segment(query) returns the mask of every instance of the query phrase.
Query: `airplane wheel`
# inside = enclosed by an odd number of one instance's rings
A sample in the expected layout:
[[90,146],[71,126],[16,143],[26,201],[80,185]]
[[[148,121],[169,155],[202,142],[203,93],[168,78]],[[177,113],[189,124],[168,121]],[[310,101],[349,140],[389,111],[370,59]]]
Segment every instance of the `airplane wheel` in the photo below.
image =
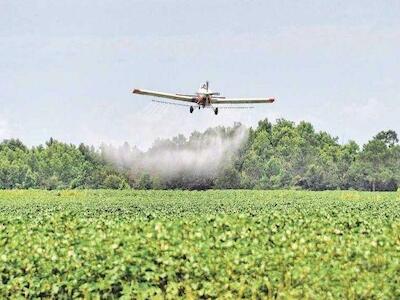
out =
[[194,106],[190,106],[190,113],[193,113],[194,108],[192,107]]
[[218,108],[215,108],[214,112],[216,116],[217,114],[218,116]]

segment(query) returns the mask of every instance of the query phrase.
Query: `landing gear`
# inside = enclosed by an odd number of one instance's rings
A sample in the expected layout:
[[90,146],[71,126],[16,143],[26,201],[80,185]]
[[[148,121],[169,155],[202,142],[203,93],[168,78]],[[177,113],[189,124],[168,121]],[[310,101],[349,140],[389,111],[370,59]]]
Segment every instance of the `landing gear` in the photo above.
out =
[[218,115],[218,108],[217,106],[214,110],[215,115]]
[[193,113],[194,109],[193,106],[190,106],[190,113]]

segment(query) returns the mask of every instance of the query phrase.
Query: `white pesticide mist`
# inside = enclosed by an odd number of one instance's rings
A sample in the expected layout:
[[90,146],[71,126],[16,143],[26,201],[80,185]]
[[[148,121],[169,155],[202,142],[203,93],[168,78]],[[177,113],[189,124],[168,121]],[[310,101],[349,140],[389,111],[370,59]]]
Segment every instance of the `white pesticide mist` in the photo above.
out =
[[193,132],[189,138],[186,138],[182,135],[166,140],[156,140],[151,148],[144,152],[140,151],[136,147],[131,147],[126,143],[122,146],[117,148],[110,146],[102,146],[102,152],[108,160],[117,166],[127,170],[132,177],[137,177],[143,174],[147,174],[158,177],[165,180],[172,179],[176,177],[197,177],[212,178],[226,165],[231,163],[240,149],[248,139],[248,129],[244,126],[240,124],[236,124],[230,128],[220,127],[207,129],[204,133]]

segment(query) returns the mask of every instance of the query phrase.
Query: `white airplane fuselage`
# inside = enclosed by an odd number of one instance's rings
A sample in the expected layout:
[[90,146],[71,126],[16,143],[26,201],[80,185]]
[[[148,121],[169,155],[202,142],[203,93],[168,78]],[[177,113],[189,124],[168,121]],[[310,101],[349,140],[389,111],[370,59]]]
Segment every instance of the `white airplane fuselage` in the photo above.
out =
[[196,103],[200,106],[204,108],[204,107],[209,106],[212,104],[211,100],[211,96],[213,93],[208,87],[208,82],[207,82],[201,86],[198,90],[196,94],[197,95],[196,99],[197,97]]

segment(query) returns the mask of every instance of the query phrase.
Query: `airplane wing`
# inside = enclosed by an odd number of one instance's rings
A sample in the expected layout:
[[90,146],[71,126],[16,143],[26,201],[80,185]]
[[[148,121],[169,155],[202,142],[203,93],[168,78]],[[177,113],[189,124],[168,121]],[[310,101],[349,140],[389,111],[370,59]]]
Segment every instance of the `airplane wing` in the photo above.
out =
[[273,98],[212,98],[212,103],[215,104],[255,104],[268,103],[272,103],[276,100]]
[[195,98],[194,97],[189,95],[175,94],[159,92],[147,90],[139,89],[134,89],[131,93],[144,95],[170,99],[188,102],[195,102]]

